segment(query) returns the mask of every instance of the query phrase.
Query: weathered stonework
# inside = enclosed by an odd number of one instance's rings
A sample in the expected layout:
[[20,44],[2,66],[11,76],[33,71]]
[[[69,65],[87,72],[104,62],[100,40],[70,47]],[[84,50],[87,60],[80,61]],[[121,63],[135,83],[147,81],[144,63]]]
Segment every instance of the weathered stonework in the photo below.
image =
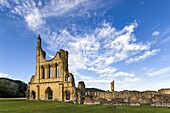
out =
[[73,100],[75,99],[76,91],[75,83],[73,74],[69,72],[68,67],[68,52],[61,49],[60,50],[55,56],[54,58],[50,60],[46,60],[46,55],[45,51],[42,50],[41,43],[41,39],[39,35],[37,39],[36,54],[36,68],[35,75],[32,76],[30,82],[28,83],[27,96],[28,99],[45,100],[49,100],[49,99],[61,101],[68,101]]
[[86,95],[85,104],[95,104],[95,102],[100,102],[100,104],[106,104],[123,105],[136,106],[140,106],[140,104],[148,104],[152,106],[159,106],[170,107],[170,89],[160,89],[162,90],[154,91],[142,91],[144,92],[136,91],[130,91],[126,90],[117,92],[118,91],[111,92],[107,91],[101,92],[86,92]]

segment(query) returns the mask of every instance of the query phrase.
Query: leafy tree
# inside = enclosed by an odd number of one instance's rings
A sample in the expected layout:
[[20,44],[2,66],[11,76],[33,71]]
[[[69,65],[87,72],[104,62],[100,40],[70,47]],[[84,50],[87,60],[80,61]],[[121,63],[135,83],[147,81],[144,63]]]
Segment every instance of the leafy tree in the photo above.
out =
[[14,80],[6,78],[0,78],[0,98],[9,98],[20,97],[24,97],[26,96],[25,92],[26,94],[26,90],[27,84],[23,82],[18,80]]

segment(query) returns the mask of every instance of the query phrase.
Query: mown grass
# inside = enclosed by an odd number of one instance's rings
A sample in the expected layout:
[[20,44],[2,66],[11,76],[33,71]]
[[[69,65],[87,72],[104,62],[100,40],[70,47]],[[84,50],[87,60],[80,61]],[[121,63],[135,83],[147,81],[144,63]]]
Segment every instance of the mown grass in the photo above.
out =
[[104,105],[76,105],[62,102],[50,101],[34,101],[16,100],[0,100],[0,113],[170,113],[170,109],[169,108],[157,107],[153,107],[146,105],[141,106],[137,107],[131,106],[116,106],[116,108],[108,108],[108,106]]

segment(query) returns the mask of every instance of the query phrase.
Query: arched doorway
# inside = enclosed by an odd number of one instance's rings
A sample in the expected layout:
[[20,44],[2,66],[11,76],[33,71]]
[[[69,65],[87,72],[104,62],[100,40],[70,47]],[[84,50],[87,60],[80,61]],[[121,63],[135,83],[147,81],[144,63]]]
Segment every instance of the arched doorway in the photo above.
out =
[[32,99],[36,99],[36,95],[35,91],[32,91],[31,93],[31,97]]
[[53,92],[50,87],[48,87],[45,92],[46,98],[46,99],[50,100],[53,99]]
[[66,100],[70,100],[70,91],[66,91]]
[[84,104],[85,97],[81,97],[80,100],[80,104]]

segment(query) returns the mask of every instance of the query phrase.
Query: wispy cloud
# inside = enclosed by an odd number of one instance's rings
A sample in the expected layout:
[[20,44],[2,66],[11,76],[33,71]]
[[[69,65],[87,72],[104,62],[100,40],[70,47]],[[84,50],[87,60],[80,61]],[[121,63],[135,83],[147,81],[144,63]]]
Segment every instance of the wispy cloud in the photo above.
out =
[[[35,31],[39,31],[45,24],[48,18],[52,17],[61,16],[67,16],[71,14],[76,8],[83,7],[84,10],[87,10],[86,6],[90,5],[88,1],[88,3],[85,2],[89,0],[68,0],[70,1],[64,0],[60,0],[56,1],[56,0],[43,1],[43,0],[36,1],[24,0],[26,1],[18,0],[11,1],[7,0],[0,0],[0,6],[2,7],[9,8],[11,13],[21,16],[25,21],[30,29],[31,30]],[[85,14],[87,12],[85,11],[84,11]],[[80,14],[83,14],[83,11],[82,13]],[[73,14],[76,15],[76,13]]]
[[154,69],[150,70],[146,73],[147,75],[153,77],[158,76],[159,77],[166,76],[170,76],[170,67],[167,67],[159,69]]
[[135,82],[140,80],[140,78],[136,78],[138,77],[134,78],[125,78],[124,81],[131,82]]
[[98,72],[117,62],[130,58],[135,55],[141,52],[146,51],[145,56],[142,56],[142,58],[137,58],[140,59],[140,60],[146,58],[150,55],[157,52],[155,51],[157,50],[149,51],[150,45],[148,44],[136,43],[136,38],[133,34],[134,30],[137,26],[136,22],[133,23],[125,27],[121,30],[117,30],[108,23],[104,23],[101,27],[94,29],[94,31],[84,34],[72,35],[66,30],[61,31],[60,34],[55,33],[49,38],[45,41],[49,44],[48,49],[55,52],[57,48],[63,48],[68,50],[70,54],[69,58],[70,64],[70,66],[75,68],[77,62],[78,64],[77,66],[80,70],[80,68],[92,70],[96,70],[99,74],[104,72]]
[[1,73],[0,71],[0,77],[7,78],[11,78],[12,76],[8,74],[4,73]]
[[122,72],[118,72],[113,75],[115,76],[119,76],[117,77],[123,76],[128,77],[132,77],[136,76],[136,75],[132,73]]
[[170,41],[170,37],[168,37],[164,39],[161,41],[161,43],[165,43]]
[[156,50],[148,51],[144,52],[144,54],[139,56],[133,57],[126,61],[127,65],[128,64],[135,62],[139,62],[140,61],[148,58],[155,55],[155,54],[161,50],[157,49],[154,49]]
[[8,1],[6,0],[0,0],[0,6],[1,6],[5,7],[10,8],[10,5]]
[[152,34],[152,36],[156,37],[159,36],[160,32],[158,31],[154,31]]
[[[166,43],[170,41],[170,28],[168,27],[169,28],[164,28],[166,29],[162,30],[161,34],[160,32],[154,34],[159,34],[154,36],[157,36],[156,40],[155,38],[155,43],[156,41],[157,45],[160,45]],[[155,32],[157,32],[156,30]]]
[[8,0],[1,0],[0,3],[1,9],[3,9],[8,8],[10,12],[11,13],[17,16],[19,16],[23,18],[27,25],[29,29],[37,33],[39,33],[43,30],[48,30],[49,24],[45,24],[48,22],[49,23],[48,19],[53,18],[62,18],[60,17],[69,18],[73,18],[86,16],[87,18],[90,17],[91,17],[91,13],[88,12],[92,10],[97,10],[95,9],[103,6],[100,4],[108,4],[111,2],[103,2],[100,0],[96,1],[84,0],[47,0],[40,0],[36,1],[24,0],[25,1],[20,0],[16,0],[12,1]]

